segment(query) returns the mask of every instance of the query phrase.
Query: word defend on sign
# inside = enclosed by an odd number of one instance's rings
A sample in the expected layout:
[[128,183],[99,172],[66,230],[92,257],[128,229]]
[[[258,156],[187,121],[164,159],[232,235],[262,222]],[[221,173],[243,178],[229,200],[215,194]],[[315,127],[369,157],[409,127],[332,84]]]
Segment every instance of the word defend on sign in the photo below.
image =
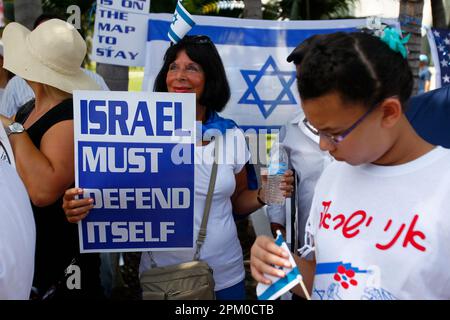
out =
[[[85,252],[179,250],[193,248],[194,180],[195,107],[195,94],[143,93],[86,91],[76,91],[74,95],[75,158],[76,177],[75,184],[84,189],[84,197],[94,198],[94,207],[86,218],[79,224],[80,250]],[[173,160],[180,147],[188,153],[191,158],[182,163]]]
[[145,47],[146,31],[145,26],[147,21],[150,4],[150,0],[97,0],[97,4],[92,54],[91,59],[97,62],[109,64],[129,66],[145,66]]

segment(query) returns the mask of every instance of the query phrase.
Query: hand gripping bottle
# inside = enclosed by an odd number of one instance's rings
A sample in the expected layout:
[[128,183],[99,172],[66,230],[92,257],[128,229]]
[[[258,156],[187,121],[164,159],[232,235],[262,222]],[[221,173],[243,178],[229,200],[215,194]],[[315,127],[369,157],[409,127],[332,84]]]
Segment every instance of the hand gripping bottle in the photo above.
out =
[[272,147],[270,153],[270,157],[268,169],[267,184],[265,196],[266,203],[269,205],[282,205],[286,199],[283,195],[282,190],[280,190],[280,184],[283,176],[285,172],[288,168],[288,157],[287,153],[285,149],[281,144],[275,143]]

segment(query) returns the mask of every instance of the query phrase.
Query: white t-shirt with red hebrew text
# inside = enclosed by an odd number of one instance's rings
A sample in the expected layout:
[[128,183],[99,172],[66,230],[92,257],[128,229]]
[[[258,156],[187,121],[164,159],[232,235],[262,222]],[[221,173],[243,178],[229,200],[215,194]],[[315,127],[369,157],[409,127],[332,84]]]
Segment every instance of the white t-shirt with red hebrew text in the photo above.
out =
[[327,167],[317,185],[312,205],[310,220],[315,246],[317,267],[314,282],[313,299],[450,299],[450,150],[438,147],[423,156],[406,164],[394,166],[381,166],[370,164],[355,166],[336,161]]

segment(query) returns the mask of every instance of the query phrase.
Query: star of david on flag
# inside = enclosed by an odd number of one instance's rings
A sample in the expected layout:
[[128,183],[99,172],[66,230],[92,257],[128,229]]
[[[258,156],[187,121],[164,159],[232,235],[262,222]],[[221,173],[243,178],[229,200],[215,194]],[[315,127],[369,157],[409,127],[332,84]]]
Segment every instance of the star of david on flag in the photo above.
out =
[[[292,84],[296,81],[296,71],[281,71],[278,67],[273,57],[270,55],[260,70],[240,70],[241,73],[248,87],[248,88],[239,101],[238,104],[256,104],[260,110],[264,118],[267,119],[278,105],[292,105],[297,103],[291,89]],[[271,77],[274,81],[278,80],[281,85],[280,91],[278,95],[272,99],[262,99],[260,93],[257,89],[257,86],[264,77]],[[272,78],[276,76],[276,80]],[[276,82],[273,83],[276,87]]]
[[172,22],[169,27],[168,36],[171,41],[176,44],[191,30],[195,23],[192,17],[182,4],[181,0],[177,2],[177,3]]
[[436,88],[450,85],[450,30],[444,29],[436,29],[432,28],[427,30],[428,37],[435,66],[436,70]]

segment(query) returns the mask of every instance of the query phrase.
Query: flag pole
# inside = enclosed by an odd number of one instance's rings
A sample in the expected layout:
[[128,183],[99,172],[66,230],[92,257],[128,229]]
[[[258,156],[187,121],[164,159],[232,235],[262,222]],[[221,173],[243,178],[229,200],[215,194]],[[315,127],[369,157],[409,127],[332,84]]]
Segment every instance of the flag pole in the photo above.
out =
[[301,277],[300,276],[300,280],[299,278],[300,285],[304,293],[307,300],[311,300],[311,298],[307,289],[306,288],[306,287]]

